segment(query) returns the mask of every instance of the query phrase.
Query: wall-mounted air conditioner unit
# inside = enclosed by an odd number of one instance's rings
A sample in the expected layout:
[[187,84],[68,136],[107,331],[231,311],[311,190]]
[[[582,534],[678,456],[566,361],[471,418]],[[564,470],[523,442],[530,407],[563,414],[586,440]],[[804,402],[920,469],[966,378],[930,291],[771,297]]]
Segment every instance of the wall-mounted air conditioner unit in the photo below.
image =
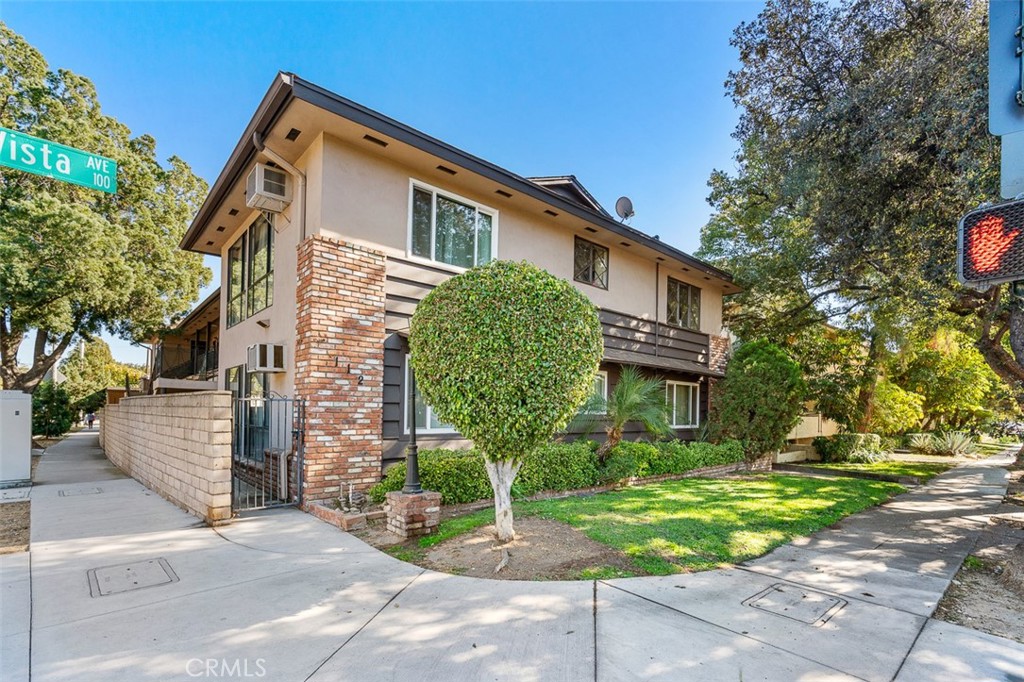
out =
[[249,347],[247,354],[247,372],[285,372],[284,355],[284,346],[280,344],[261,343]]
[[246,186],[246,205],[251,208],[264,210],[275,213],[280,213],[291,202],[291,179],[289,174],[278,168],[274,168],[264,164],[256,164],[248,176]]

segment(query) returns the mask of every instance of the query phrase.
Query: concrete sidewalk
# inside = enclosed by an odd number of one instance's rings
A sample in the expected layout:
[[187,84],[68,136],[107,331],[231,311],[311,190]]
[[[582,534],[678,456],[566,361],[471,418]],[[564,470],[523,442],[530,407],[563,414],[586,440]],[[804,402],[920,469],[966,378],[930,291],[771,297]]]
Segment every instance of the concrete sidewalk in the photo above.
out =
[[396,560],[294,509],[261,512],[214,531],[112,468],[97,448],[95,432],[73,435],[44,455],[32,493],[32,552],[0,558],[3,632],[0,677],[5,680],[47,680],[191,680],[208,678],[290,680],[608,680],[1003,680],[1024,679],[1024,645],[928,618],[1003,494],[1006,475],[996,459],[951,471],[927,486],[738,568],[686,575],[591,582],[538,582],[487,581],[430,572]]

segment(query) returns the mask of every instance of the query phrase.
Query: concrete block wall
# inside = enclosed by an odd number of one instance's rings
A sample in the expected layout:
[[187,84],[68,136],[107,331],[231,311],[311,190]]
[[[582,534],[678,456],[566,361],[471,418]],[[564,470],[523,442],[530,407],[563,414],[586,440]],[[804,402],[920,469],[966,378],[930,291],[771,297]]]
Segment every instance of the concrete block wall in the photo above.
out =
[[229,391],[212,391],[123,398],[118,404],[105,408],[100,416],[100,444],[109,459],[126,473],[172,502],[214,526],[231,520],[231,467],[232,399]]

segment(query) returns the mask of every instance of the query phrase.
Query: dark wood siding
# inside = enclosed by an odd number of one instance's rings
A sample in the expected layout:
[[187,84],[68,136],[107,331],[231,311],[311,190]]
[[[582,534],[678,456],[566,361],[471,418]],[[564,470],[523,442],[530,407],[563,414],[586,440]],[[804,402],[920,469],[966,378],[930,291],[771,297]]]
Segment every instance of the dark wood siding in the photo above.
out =
[[655,356],[689,361],[707,365],[709,356],[709,336],[702,332],[684,329],[626,314],[602,309],[599,314],[603,331],[605,348],[623,350]]

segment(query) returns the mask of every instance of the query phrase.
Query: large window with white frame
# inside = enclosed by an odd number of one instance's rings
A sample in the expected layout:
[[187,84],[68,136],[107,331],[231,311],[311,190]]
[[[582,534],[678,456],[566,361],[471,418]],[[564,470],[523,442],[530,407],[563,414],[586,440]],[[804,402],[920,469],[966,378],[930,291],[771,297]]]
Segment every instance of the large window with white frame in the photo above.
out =
[[672,428],[698,428],[700,423],[699,408],[700,387],[697,383],[667,381],[666,386],[666,400],[669,411],[670,420]]
[[409,434],[411,430],[413,405],[415,405],[417,430],[417,434],[432,433],[456,433],[455,429],[450,425],[443,422],[438,418],[431,407],[425,402],[417,386],[414,398],[411,390],[412,386],[409,359],[407,354],[406,361],[405,384],[406,388],[405,433]]
[[465,268],[488,263],[494,258],[496,244],[497,212],[466,199],[440,191],[420,183],[412,183],[409,250],[412,255],[431,260]]

